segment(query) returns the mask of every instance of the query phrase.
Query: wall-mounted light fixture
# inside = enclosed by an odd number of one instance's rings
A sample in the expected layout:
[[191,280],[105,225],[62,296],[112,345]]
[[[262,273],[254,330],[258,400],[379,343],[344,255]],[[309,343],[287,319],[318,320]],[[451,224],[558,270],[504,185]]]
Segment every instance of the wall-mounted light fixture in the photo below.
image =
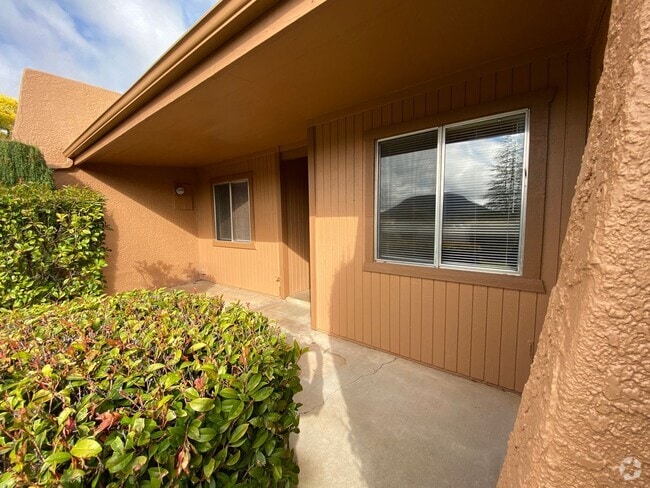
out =
[[181,183],[175,183],[173,189],[174,187],[174,208],[177,210],[193,210],[193,190],[191,184]]

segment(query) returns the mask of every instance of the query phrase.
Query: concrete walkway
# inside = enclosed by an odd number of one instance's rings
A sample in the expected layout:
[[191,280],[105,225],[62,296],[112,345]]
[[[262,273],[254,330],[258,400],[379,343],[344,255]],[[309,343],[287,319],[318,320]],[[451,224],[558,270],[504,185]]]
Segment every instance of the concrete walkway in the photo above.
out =
[[239,301],[275,320],[289,336],[311,350],[301,358],[303,392],[298,396],[301,407],[300,433],[292,439],[301,469],[300,486],[305,488],[386,487],[493,487],[496,483],[519,403],[519,396],[461,378],[315,331],[310,328],[309,304],[291,299],[287,301],[248,291],[204,282],[178,287],[184,290],[223,296],[226,301]]

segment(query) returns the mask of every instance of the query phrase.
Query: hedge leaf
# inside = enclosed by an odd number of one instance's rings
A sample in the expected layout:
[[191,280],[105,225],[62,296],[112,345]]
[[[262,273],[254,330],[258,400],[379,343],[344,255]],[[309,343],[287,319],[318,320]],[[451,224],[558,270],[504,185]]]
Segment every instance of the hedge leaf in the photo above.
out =
[[114,296],[82,297],[67,302],[0,312],[0,474],[0,487],[27,486],[114,487],[190,487],[209,488],[217,486],[286,487],[297,484],[299,471],[289,444],[289,434],[298,432],[298,407],[293,396],[301,389],[297,361],[303,349],[286,341],[264,316],[237,305],[225,307],[220,299],[163,290],[121,293]]

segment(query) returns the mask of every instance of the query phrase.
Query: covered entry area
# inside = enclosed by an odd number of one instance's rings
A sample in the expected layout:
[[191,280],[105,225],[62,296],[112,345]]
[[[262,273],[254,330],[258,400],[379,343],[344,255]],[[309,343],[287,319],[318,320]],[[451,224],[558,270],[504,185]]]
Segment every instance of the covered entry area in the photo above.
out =
[[[405,358],[517,392],[527,382],[551,289],[556,281],[560,255],[606,39],[608,1],[538,2],[532,5],[510,0],[489,3],[473,0],[461,8],[454,4],[417,0],[221,1],[215,8],[64,151],[81,174],[105,163],[130,183],[137,174],[144,215],[153,213],[170,222],[168,235],[181,234],[197,245],[193,248],[174,238],[164,250],[175,277],[186,269],[205,279],[282,298],[309,289],[312,328]],[[409,134],[438,131],[440,154],[447,154],[447,129],[475,127],[482,120],[498,121],[515,113],[525,119],[516,133],[528,141],[517,164],[526,169],[527,184],[511,196],[526,203],[517,219],[516,245],[506,244],[507,253],[516,248],[518,255],[505,261],[509,269],[496,271],[472,264],[491,262],[484,254],[449,266],[437,255],[446,219],[443,186],[458,183],[447,158],[436,167],[436,209],[427,210],[434,245],[418,254],[428,256],[425,264],[378,254],[376,233],[381,186],[376,184],[377,141],[409,138]],[[213,185],[221,185],[222,195],[232,195],[239,187],[250,216],[242,239],[218,238]],[[468,201],[461,210],[483,215],[484,228],[498,216],[481,193],[470,202],[468,188],[453,190]],[[134,240],[160,235],[153,219],[142,218],[121,228],[121,235]],[[128,273],[129,263],[150,257],[123,240],[114,249],[122,261],[116,266]],[[422,178],[409,169],[401,195],[417,197]],[[188,203],[170,210],[174,187],[183,186]],[[307,160],[309,233],[305,224],[305,156]],[[460,250],[477,240],[462,234],[454,243]],[[466,225],[465,219],[449,219],[449,225]],[[468,174],[486,161],[470,162]],[[134,286],[137,276],[115,288]],[[409,227],[411,221],[403,219],[395,227]],[[303,153],[286,156],[296,148],[306,148]],[[128,208],[116,200],[115,212]]]

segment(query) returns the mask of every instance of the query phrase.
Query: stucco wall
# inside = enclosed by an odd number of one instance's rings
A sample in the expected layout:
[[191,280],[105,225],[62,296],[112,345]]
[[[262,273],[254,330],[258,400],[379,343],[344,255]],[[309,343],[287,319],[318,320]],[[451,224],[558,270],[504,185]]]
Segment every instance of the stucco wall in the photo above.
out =
[[17,115],[13,135],[15,139],[38,146],[42,151],[47,162],[52,167],[65,167],[69,165],[62,151],[86,128],[120,96],[118,93],[31,69],[26,69],[22,76]]
[[183,283],[203,277],[198,263],[197,223],[194,209],[178,209],[174,189],[177,184],[185,184],[190,192],[194,186],[195,174],[193,169],[175,168],[128,167],[104,165],[56,171],[55,175],[58,185],[76,184],[89,187],[101,193],[106,199],[108,229],[106,243],[110,250],[108,254],[108,266],[105,271],[108,292],[144,287],[155,288]]
[[[193,197],[180,202],[173,192],[176,184],[194,185],[195,169],[121,166],[95,166],[85,165],[76,168],[56,170],[55,175],[58,185],[76,184],[87,186],[103,194],[106,198],[108,230],[106,243],[111,250],[108,255],[108,266],[105,271],[108,292],[144,287],[158,287],[185,282],[201,276],[198,265],[197,225],[195,210],[187,208]],[[22,81],[18,112],[13,136],[18,140],[35,145],[41,149],[48,164],[55,168],[63,168],[69,165],[62,150],[115,100],[120,94],[34,70],[25,70]]]
[[557,286],[552,293],[539,347],[523,397],[499,483],[500,487],[650,486],[650,290],[650,202],[648,195],[650,178],[650,2],[643,0],[617,0],[613,2],[603,73],[597,90],[592,122],[562,254],[563,262]]

